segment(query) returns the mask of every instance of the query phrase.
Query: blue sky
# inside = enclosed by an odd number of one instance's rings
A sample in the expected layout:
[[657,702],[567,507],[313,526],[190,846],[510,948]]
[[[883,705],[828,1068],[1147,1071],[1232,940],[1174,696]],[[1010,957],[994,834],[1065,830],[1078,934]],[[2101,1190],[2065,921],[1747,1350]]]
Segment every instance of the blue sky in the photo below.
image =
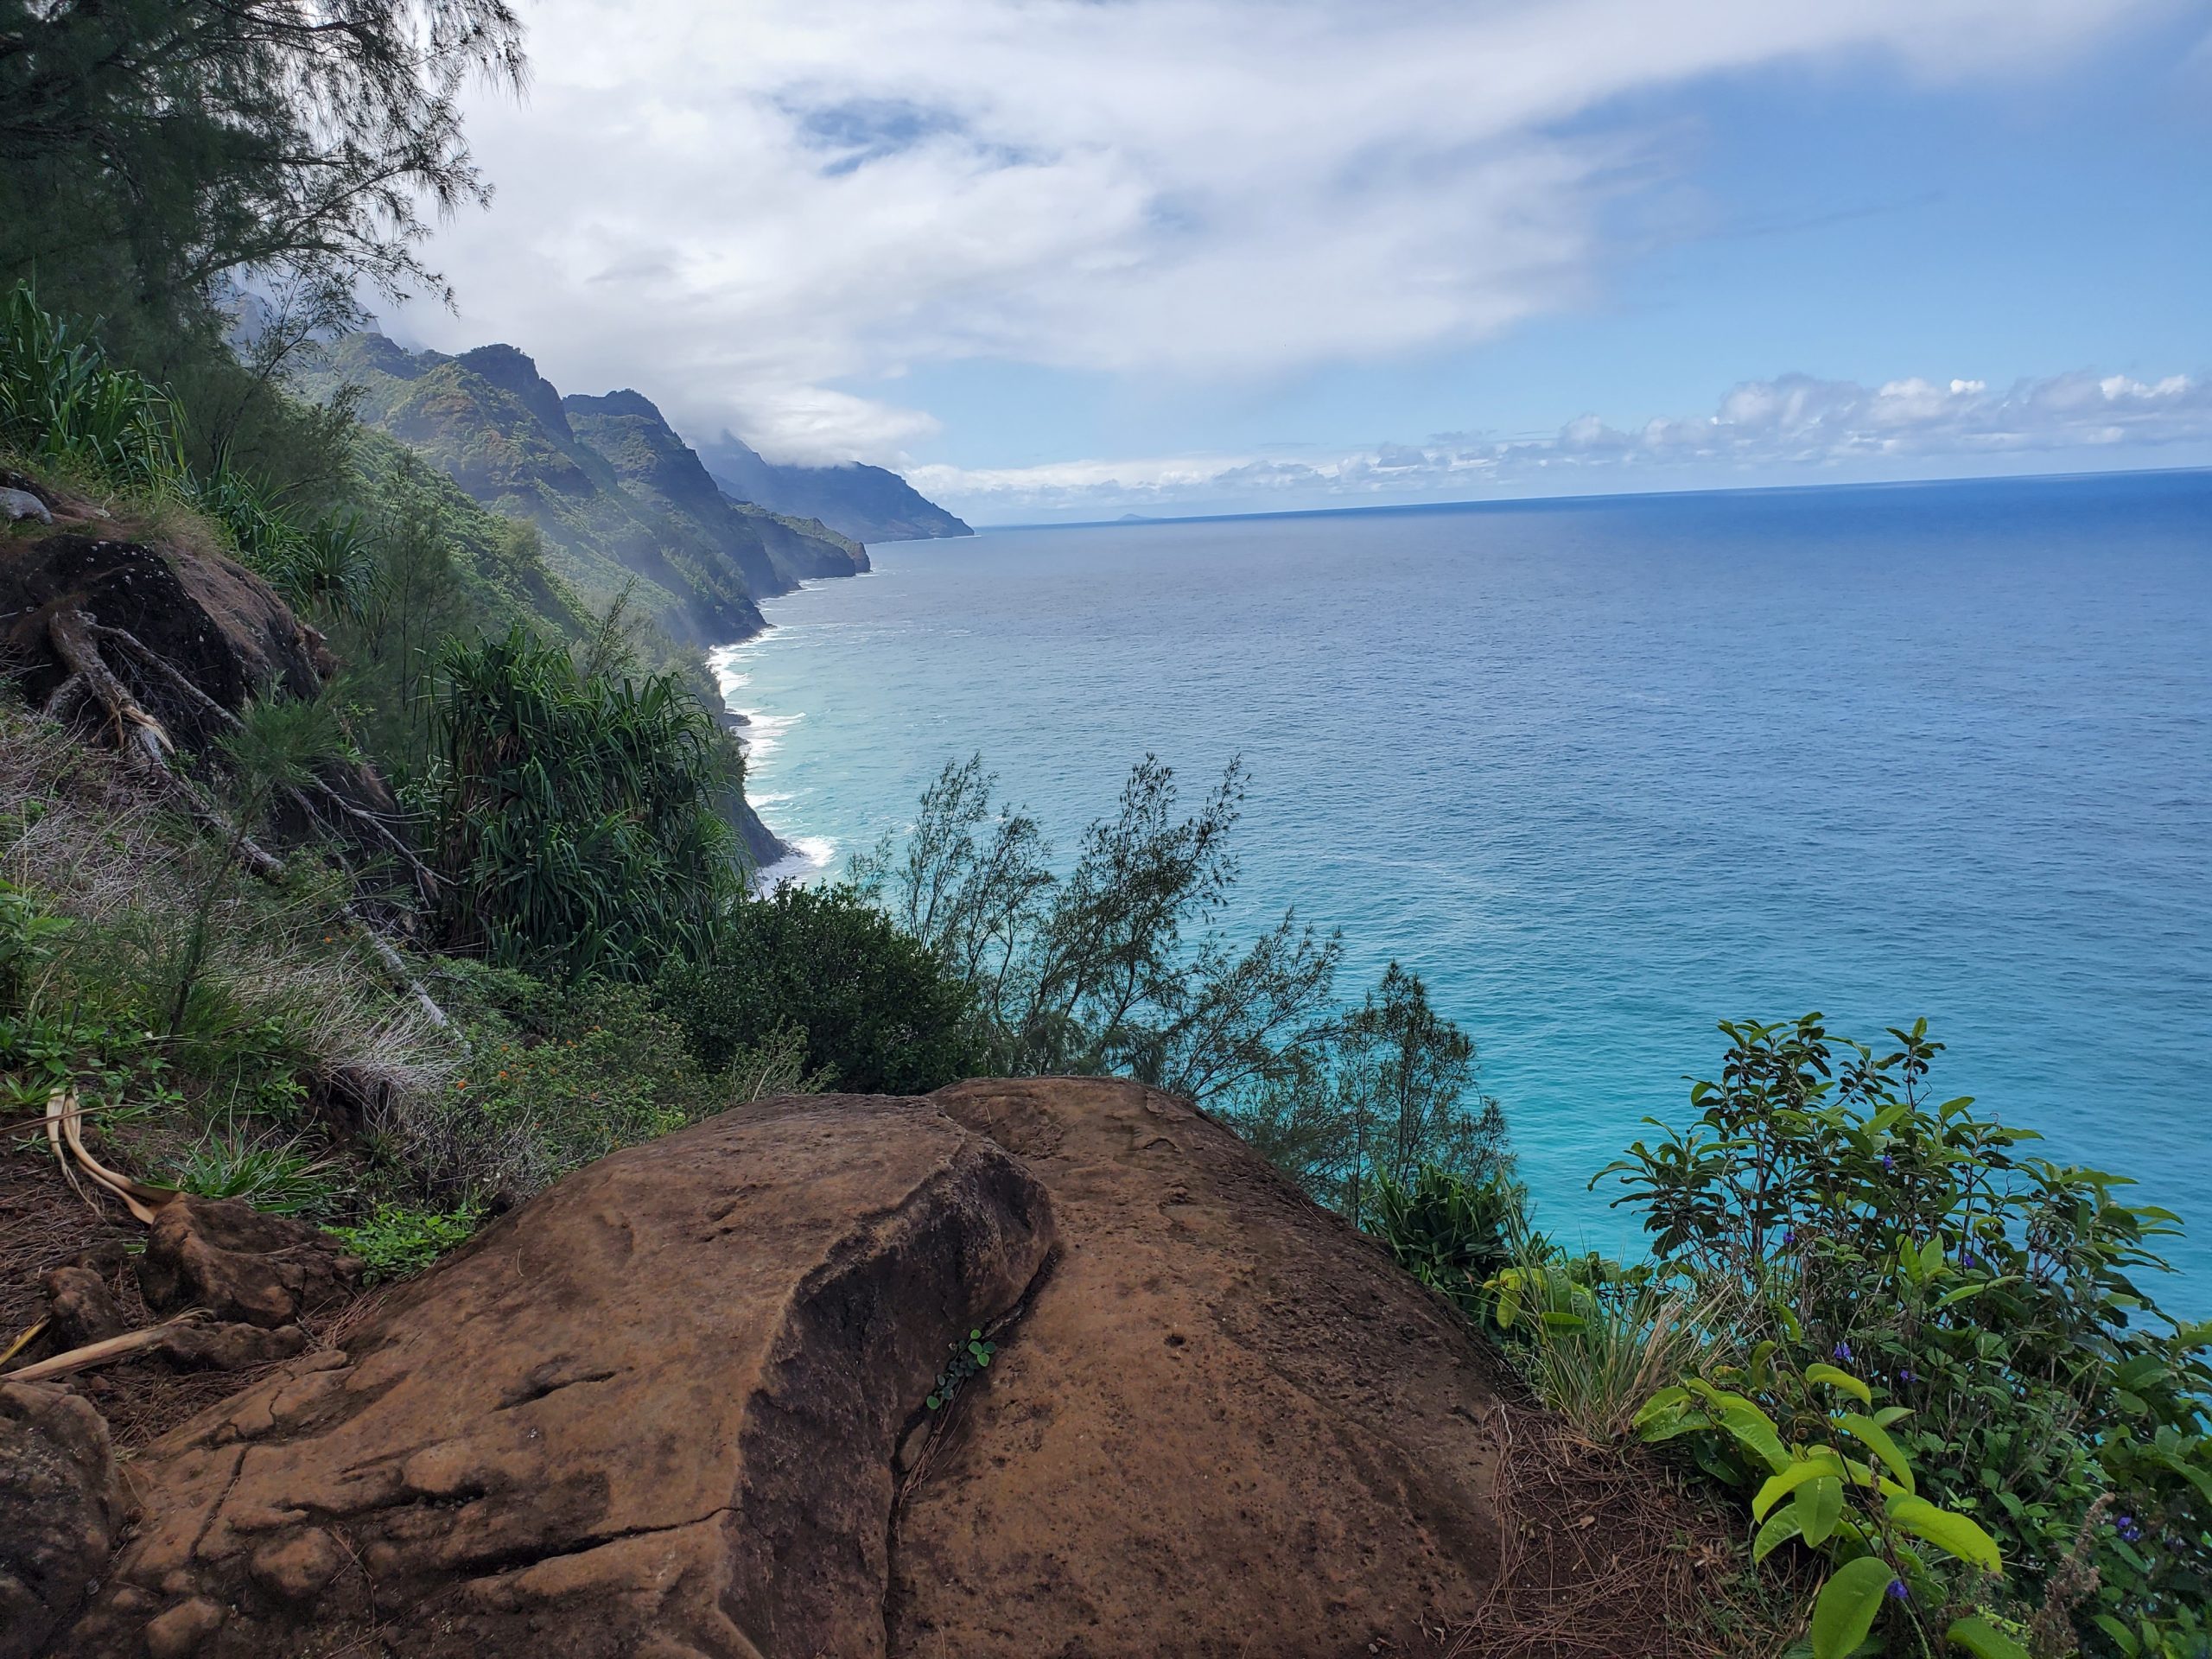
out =
[[490,213],[449,226],[436,251],[461,292],[457,316],[413,309],[394,326],[441,346],[511,339],[568,390],[635,385],[699,438],[728,426],[778,458],[881,461],[979,522],[1560,493],[2212,462],[2212,7],[2133,0],[1847,0],[1787,8],[1731,1],[1120,0],[779,0],[635,13],[582,0],[550,0],[534,12],[537,85],[525,104],[486,103],[472,130],[500,194]]

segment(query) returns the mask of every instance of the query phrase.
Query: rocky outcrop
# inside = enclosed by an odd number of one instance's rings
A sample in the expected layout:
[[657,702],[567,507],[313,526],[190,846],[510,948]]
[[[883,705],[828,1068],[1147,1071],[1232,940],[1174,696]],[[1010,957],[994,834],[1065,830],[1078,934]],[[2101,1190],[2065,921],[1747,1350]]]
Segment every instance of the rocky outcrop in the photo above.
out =
[[435,1656],[862,1655],[882,1651],[893,1459],[954,1339],[1016,1305],[1053,1241],[1049,1201],[1018,1160],[920,1101],[828,1096],[773,1103],[611,1156],[546,1193],[420,1281],[336,1350],[300,1359],[156,1446],[138,1465],[145,1514],[93,1606],[58,1652],[137,1656],[158,1640],[175,1652],[290,1656],[372,1625],[391,1651]]
[[293,1219],[260,1211],[243,1203],[183,1194],[156,1211],[138,1268],[138,1281],[149,1308],[169,1313],[188,1306],[204,1308],[218,1319],[274,1330],[351,1293],[359,1280],[360,1265],[334,1236]]
[[[334,665],[325,645],[260,578],[231,559],[88,534],[60,533],[9,546],[0,556],[0,651],[24,669],[20,688],[33,702],[44,702],[75,670],[53,639],[54,625],[84,616],[100,649],[114,650],[113,630],[128,632],[131,642],[117,652],[118,671],[133,677],[150,658],[159,659],[223,709],[236,713],[251,696],[276,689],[302,698],[315,696]],[[146,677],[134,693],[181,741],[195,747],[220,734],[219,716],[166,678]]]
[[30,1659],[60,1622],[73,1612],[106,1561],[113,1531],[122,1514],[121,1493],[105,1423],[89,1402],[60,1389],[0,1381],[0,1659]]
[[[143,1511],[91,1606],[53,1650],[60,1655],[290,1658],[368,1638],[409,1659],[755,1659],[877,1656],[1346,1655],[1427,1649],[1431,1634],[1466,1620],[1498,1575],[1491,1379],[1474,1340],[1369,1242],[1314,1207],[1232,1135],[1184,1103],[1130,1083],[1051,1079],[961,1085],[928,1099],[825,1096],[765,1103],[594,1164],[509,1217],[327,1351],[296,1358],[154,1446],[133,1465]],[[996,1347],[987,1366],[960,1360],[972,1331]]]

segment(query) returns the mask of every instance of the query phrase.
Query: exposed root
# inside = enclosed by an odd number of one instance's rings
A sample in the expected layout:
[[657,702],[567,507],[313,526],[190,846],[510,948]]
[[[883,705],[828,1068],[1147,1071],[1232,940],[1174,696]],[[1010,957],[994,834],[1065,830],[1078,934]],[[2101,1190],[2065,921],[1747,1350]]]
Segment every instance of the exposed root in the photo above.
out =
[[79,1196],[86,1196],[64,1154],[64,1143],[85,1173],[101,1187],[121,1200],[141,1224],[151,1225],[156,1211],[179,1197],[177,1190],[140,1183],[105,1166],[86,1147],[81,1134],[81,1109],[75,1091],[57,1090],[49,1096],[45,1119],[49,1145]]
[[96,621],[83,611],[67,610],[55,613],[48,621],[48,640],[69,676],[48,701],[45,712],[57,719],[56,706],[67,701],[72,707],[87,698],[98,703],[105,715],[115,746],[165,772],[175,746],[164,728],[140,705],[105,663],[99,647]]
[[[219,730],[237,731],[242,723],[235,715],[128,630],[103,624],[83,610],[58,611],[48,622],[48,641],[68,673],[41,710],[48,718],[67,724],[88,704],[98,706],[118,748],[137,759],[158,788],[209,836],[235,847],[238,861],[259,880],[274,881],[283,872],[283,863],[238,827],[168,763],[175,747],[166,728],[141,706],[102,655],[104,642],[123,654],[134,669],[151,677],[168,693]],[[423,902],[435,902],[439,879],[390,824],[352,803],[320,779],[287,793],[308,823],[334,820],[352,827],[404,866]],[[378,929],[350,902],[342,908],[387,970],[436,1027],[450,1030],[452,1022]]]

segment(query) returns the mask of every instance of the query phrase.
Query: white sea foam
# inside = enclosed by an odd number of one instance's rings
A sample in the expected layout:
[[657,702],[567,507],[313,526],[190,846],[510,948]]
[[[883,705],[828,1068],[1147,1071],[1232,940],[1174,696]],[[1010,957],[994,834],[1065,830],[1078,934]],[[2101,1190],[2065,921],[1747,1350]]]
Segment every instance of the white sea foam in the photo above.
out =
[[785,715],[776,715],[759,710],[741,710],[747,723],[735,730],[748,762],[756,763],[779,747],[783,735],[791,727],[804,718],[804,712]]
[[803,885],[829,872],[836,854],[836,843],[832,838],[822,836],[795,836],[787,838],[786,844],[792,849],[790,855],[757,871],[754,880],[756,892],[769,893],[780,882],[787,880]]

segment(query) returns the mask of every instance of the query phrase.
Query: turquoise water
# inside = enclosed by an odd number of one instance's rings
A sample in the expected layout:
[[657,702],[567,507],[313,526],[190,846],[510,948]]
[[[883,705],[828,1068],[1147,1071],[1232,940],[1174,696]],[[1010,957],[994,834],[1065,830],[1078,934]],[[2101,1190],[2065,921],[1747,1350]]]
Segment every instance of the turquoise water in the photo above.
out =
[[874,549],[874,575],[817,585],[766,607],[774,631],[730,653],[731,702],[753,714],[753,790],[766,818],[827,868],[908,821],[918,792],[947,759],[976,751],[1067,848],[1147,750],[1173,765],[1195,796],[1236,754],[1254,777],[1240,841],[1248,916],[1284,906],[1343,931],[1352,995],[1397,957],[1478,1040],[1485,1088],[1501,1098],[1545,1222],[1605,1248],[1629,1241],[1622,1218],[1584,1184],[1653,1116],[1687,1116],[1685,1078],[1717,1069],[1716,1019],[1827,1012],[1834,1031],[1867,1034],[1924,1014],[1948,1047],[1936,1084],[2047,1133],[2057,1153],[2140,1178],[2144,1194],[2196,1218],[2186,1302],[2212,1302],[2212,473],[1697,495],[1013,531]]

